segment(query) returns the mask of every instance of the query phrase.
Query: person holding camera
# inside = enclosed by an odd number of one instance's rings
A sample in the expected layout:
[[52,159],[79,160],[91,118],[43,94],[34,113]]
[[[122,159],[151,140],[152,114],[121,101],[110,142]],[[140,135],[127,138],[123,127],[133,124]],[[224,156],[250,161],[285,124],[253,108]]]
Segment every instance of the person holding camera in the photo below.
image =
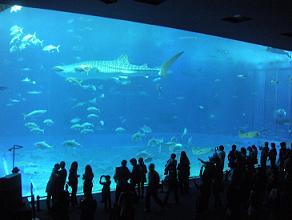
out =
[[175,198],[175,200],[177,204],[179,203],[178,190],[177,171],[177,165],[176,154],[172,153],[170,158],[167,162],[167,163],[165,167],[164,175],[166,175],[164,183],[165,182],[166,184],[168,189],[167,190],[166,195],[164,199],[164,205],[166,205],[168,201],[169,196],[171,192],[174,192]]
[[104,203],[104,210],[106,211],[110,209],[111,207],[111,202],[110,187],[111,183],[110,176],[108,175],[102,175],[100,178],[99,183],[103,186],[102,191],[102,201],[100,201]]

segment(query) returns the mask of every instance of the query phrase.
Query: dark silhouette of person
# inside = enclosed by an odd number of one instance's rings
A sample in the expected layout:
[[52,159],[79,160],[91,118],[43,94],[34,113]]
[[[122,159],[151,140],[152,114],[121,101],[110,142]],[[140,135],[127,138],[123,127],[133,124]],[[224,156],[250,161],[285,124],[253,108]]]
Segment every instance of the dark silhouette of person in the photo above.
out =
[[80,220],[94,220],[95,218],[95,214],[97,206],[97,202],[92,196],[92,194],[88,193],[86,193],[84,198],[80,203],[81,214],[80,215]]
[[144,184],[146,181],[147,168],[142,157],[141,156],[138,160],[138,167],[140,171],[140,176],[141,174],[140,180],[138,184],[138,196],[142,198],[144,197]]
[[[54,207],[53,219],[56,220],[69,220],[69,208],[68,210],[69,202],[69,192],[63,189],[63,190],[58,192],[58,195],[53,207]],[[66,183],[66,187],[68,191],[68,186]]]
[[257,165],[258,163],[258,150],[256,146],[254,145],[252,145],[252,156],[254,165]]
[[63,191],[65,186],[67,175],[67,171],[65,167],[65,163],[66,162],[62,161],[60,163],[60,168],[58,172],[58,175],[56,181],[56,186],[57,192],[59,192]]
[[155,169],[155,166],[152,162],[149,166],[148,181],[148,186],[146,189],[145,206],[145,210],[143,211],[149,212],[151,208],[151,196],[157,204],[162,208],[163,208],[163,204],[159,197],[158,196],[158,191],[160,184],[160,178],[158,173]]
[[241,154],[237,151],[236,147],[237,148],[235,144],[234,145],[233,143],[232,148],[228,155],[228,162],[229,160],[228,167],[230,167],[232,169],[236,167],[238,162],[239,154]]
[[281,142],[280,144],[279,159],[279,167],[281,172],[284,168],[284,163],[288,156],[288,151],[286,147],[286,142]]
[[173,192],[174,192],[175,198],[175,200],[177,204],[179,203],[178,190],[177,171],[177,165],[176,154],[172,153],[170,158],[167,162],[165,166],[164,175],[166,175],[167,182],[166,180],[167,189],[166,194],[164,200],[164,205],[166,205],[168,201],[170,193]]
[[131,158],[133,159],[130,159],[130,162],[133,167],[132,170],[131,174],[130,183],[132,190],[135,194],[137,198],[139,198],[139,194],[137,194],[136,190],[136,186],[138,186],[138,185],[141,180],[141,175],[140,170],[138,166],[137,161],[135,158]]
[[115,201],[116,205],[118,202],[118,200],[120,196],[121,192],[125,191],[128,187],[128,181],[131,177],[131,173],[128,168],[127,166],[127,162],[126,160],[122,160],[121,165],[120,167],[116,167],[114,177],[113,177],[116,183]]
[[68,184],[71,188],[72,189],[71,194],[71,206],[74,207],[78,204],[77,202],[77,198],[76,194],[77,194],[78,183],[78,179],[80,175],[77,174],[78,166],[78,165],[77,161],[76,161],[72,162],[69,172],[68,183]]
[[84,174],[83,175],[82,179],[84,180],[83,187],[83,191],[85,198],[91,198],[92,194],[93,182],[94,175],[92,171],[92,169],[90,165],[86,165]]
[[218,148],[217,153],[220,160],[220,165],[219,163],[220,169],[223,173],[225,162],[225,160],[226,154],[224,150],[224,146],[222,145],[221,144]]
[[60,168],[60,164],[58,163],[56,163],[53,168],[48,182],[46,188],[47,197],[46,202],[47,209],[50,210],[52,206],[51,205],[51,199],[53,204],[56,197],[56,181],[58,176],[58,172]]
[[261,152],[260,161],[261,167],[265,169],[266,167],[266,163],[268,158],[269,152],[269,144],[270,143],[266,142],[265,141],[264,146],[265,147],[261,148]]
[[181,193],[189,193],[189,185],[190,167],[190,162],[185,151],[182,151],[180,157],[180,161],[177,167],[178,173],[178,179]]
[[274,169],[275,167],[276,160],[277,154],[276,146],[275,143],[271,143],[271,148],[268,155],[270,162],[271,168]]
[[132,188],[130,184],[126,184],[123,191],[120,193],[117,205],[119,214],[118,215],[118,219],[121,220],[134,220],[135,216],[135,206],[136,196],[132,190]]
[[111,183],[110,176],[108,175],[102,175],[100,178],[99,183],[103,186],[102,189],[102,201],[104,204],[104,208],[106,212],[108,210],[111,209],[111,200],[110,187]]

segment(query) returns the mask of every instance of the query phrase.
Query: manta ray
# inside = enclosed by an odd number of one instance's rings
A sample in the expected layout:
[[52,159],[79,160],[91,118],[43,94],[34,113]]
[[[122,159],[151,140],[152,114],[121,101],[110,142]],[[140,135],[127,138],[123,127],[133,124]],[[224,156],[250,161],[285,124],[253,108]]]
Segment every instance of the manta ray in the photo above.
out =
[[116,59],[112,60],[93,60],[80,62],[67,65],[62,65],[53,67],[53,70],[57,72],[61,76],[65,78],[75,78],[79,80],[102,79],[108,79],[118,77],[129,77],[142,76],[147,77],[152,74],[157,74],[162,77],[167,75],[168,71],[171,66],[184,52],[179,52],[173,56],[164,63],[159,67],[150,67],[146,64],[140,65],[131,64],[128,59],[127,55],[122,55]]

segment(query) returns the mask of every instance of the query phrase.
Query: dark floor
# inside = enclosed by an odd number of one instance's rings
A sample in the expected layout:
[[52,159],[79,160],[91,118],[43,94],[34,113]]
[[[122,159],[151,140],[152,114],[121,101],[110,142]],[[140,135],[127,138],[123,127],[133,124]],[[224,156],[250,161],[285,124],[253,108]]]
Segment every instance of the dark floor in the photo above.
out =
[[[157,205],[152,202],[151,212],[144,212],[144,199],[140,199],[136,206],[135,213],[135,219],[140,220],[148,219],[155,220],[179,220],[177,219],[189,220],[194,219],[195,202],[196,194],[196,189],[193,183],[191,183],[191,190],[189,194],[180,196],[180,204],[176,205],[174,201],[173,195],[170,196],[169,203],[165,209],[161,210]],[[102,220],[105,219],[110,219],[110,215],[103,210],[103,203],[100,202],[100,194],[96,194],[93,196],[97,199],[98,203],[96,214],[96,219]],[[45,202],[41,200],[41,211],[37,212],[37,218],[44,220],[48,219],[52,219],[45,208]],[[70,220],[79,219],[80,211],[78,208],[70,208]],[[160,192],[160,198],[164,198],[165,194]],[[81,199],[82,197],[77,198]],[[113,197],[113,192],[112,195]]]

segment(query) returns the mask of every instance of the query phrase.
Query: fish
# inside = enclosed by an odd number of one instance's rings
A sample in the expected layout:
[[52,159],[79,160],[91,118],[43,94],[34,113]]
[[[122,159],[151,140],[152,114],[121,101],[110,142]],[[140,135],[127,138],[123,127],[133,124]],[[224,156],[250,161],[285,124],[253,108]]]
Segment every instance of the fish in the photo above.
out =
[[95,98],[97,97],[93,98],[89,100],[87,101],[92,104],[96,104],[97,99]]
[[12,39],[10,40],[9,45],[13,44],[17,41],[20,40],[20,37],[21,35],[16,34],[18,35],[14,35]]
[[197,106],[199,107],[199,109],[203,110],[205,107],[201,105]]
[[97,90],[95,86],[96,85],[82,85],[82,88],[86,90],[90,90],[95,91]]
[[44,141],[42,141],[34,143],[34,146],[41,149],[49,149],[54,148],[52,146],[48,144]]
[[92,123],[86,122],[80,125],[82,126],[80,127],[90,129],[94,127],[94,125]]
[[141,158],[139,157],[143,158],[144,162],[148,162],[147,163],[151,162],[153,158],[152,159],[152,155],[145,151],[140,151],[142,152],[139,152],[136,154],[136,158]]
[[48,126],[52,126],[54,123],[55,122],[51,119],[45,119],[43,122],[44,124]]
[[93,106],[91,106],[87,108],[87,111],[91,111],[100,112],[100,109],[97,108]]
[[83,128],[78,122],[77,124],[73,124],[70,128],[74,130],[79,130]]
[[36,128],[32,128],[31,127],[30,132],[37,134],[44,134],[44,129],[38,128],[40,127],[34,127]]
[[75,148],[81,146],[81,144],[74,139],[70,140],[67,140],[62,143],[63,146],[66,147],[70,147]]
[[4,86],[0,86],[0,91],[3,91],[8,89],[8,87]]
[[76,118],[71,119],[70,122],[70,123],[75,124],[73,123],[77,123],[81,121],[81,119],[76,117]]
[[201,147],[195,146],[193,147],[192,148],[192,153],[194,156],[198,156],[202,155],[209,154],[213,151],[213,149],[209,147]]
[[99,116],[95,114],[90,114],[86,116],[88,117],[86,118],[90,119],[99,118]]
[[139,131],[137,132],[136,132],[131,136],[131,140],[135,142],[140,141],[144,136],[145,138],[145,134]]
[[31,112],[26,114],[22,114],[24,115],[24,119],[37,117],[42,115],[46,113],[48,111],[46,110],[35,110]]
[[77,79],[73,77],[68,77],[64,80],[75,85],[77,85],[81,87],[82,87],[82,81]]
[[276,48],[271,47],[267,47],[266,50],[266,51],[277,54],[285,55],[289,57],[290,59],[291,57],[291,53],[290,55],[289,51],[284,50]]
[[87,103],[84,102],[79,102],[72,107],[73,108],[75,108],[83,106]]
[[44,46],[42,50],[50,53],[51,52],[55,52],[55,51],[59,53],[60,51],[59,52],[60,45],[55,46],[50,44],[51,45]]
[[30,129],[37,128],[39,127],[36,123],[32,122],[28,122],[24,124],[24,126]]
[[36,39],[36,34],[34,31],[34,34],[27,34],[22,38],[21,42],[25,44],[29,44],[31,40]]
[[116,133],[122,133],[126,131],[126,129],[122,127],[117,127],[115,130]]
[[104,126],[105,122],[102,120],[98,122],[101,124],[99,125]]
[[186,136],[187,132],[187,128],[184,128],[183,132],[181,136],[181,138],[184,138]]
[[179,52],[172,57],[159,67],[150,68],[147,64],[139,65],[131,64],[128,59],[127,55],[122,55],[116,59],[112,60],[95,60],[87,61],[60,66],[53,67],[53,69],[56,73],[62,77],[74,77],[80,80],[97,79],[111,79],[112,77],[123,76],[142,76],[149,75],[149,73],[156,73],[160,76],[166,76],[170,67],[184,52]]
[[30,79],[27,77],[25,77],[25,78],[21,80],[21,82],[31,84],[36,84],[36,81],[34,81]]
[[247,76],[242,74],[238,74],[237,77],[241,79],[247,79],[248,77]]
[[86,129],[82,129],[80,132],[81,134],[85,134],[94,133],[94,130],[89,128],[84,128]]
[[275,85],[279,84],[279,81],[277,80],[272,80],[271,79],[270,84]]
[[152,147],[161,146],[163,144],[164,140],[162,139],[154,138],[152,138],[148,140],[147,145],[148,147]]
[[252,131],[244,132],[241,130],[239,130],[239,137],[242,138],[250,138],[248,139],[252,138],[256,138],[260,136],[260,132],[258,131]]
[[18,103],[22,101],[18,99],[17,99],[9,99],[9,101],[13,103]]
[[152,133],[152,129],[148,126],[146,125],[142,125],[144,126],[140,128],[141,131],[146,134]]
[[37,95],[42,94],[42,91],[34,90],[30,91],[28,91],[27,94],[32,95]]
[[15,13],[21,10],[22,8],[23,7],[19,5],[15,5],[10,8],[10,13]]
[[171,152],[181,152],[183,149],[183,145],[180,143],[176,143],[172,145],[171,144],[168,148],[170,153]]

